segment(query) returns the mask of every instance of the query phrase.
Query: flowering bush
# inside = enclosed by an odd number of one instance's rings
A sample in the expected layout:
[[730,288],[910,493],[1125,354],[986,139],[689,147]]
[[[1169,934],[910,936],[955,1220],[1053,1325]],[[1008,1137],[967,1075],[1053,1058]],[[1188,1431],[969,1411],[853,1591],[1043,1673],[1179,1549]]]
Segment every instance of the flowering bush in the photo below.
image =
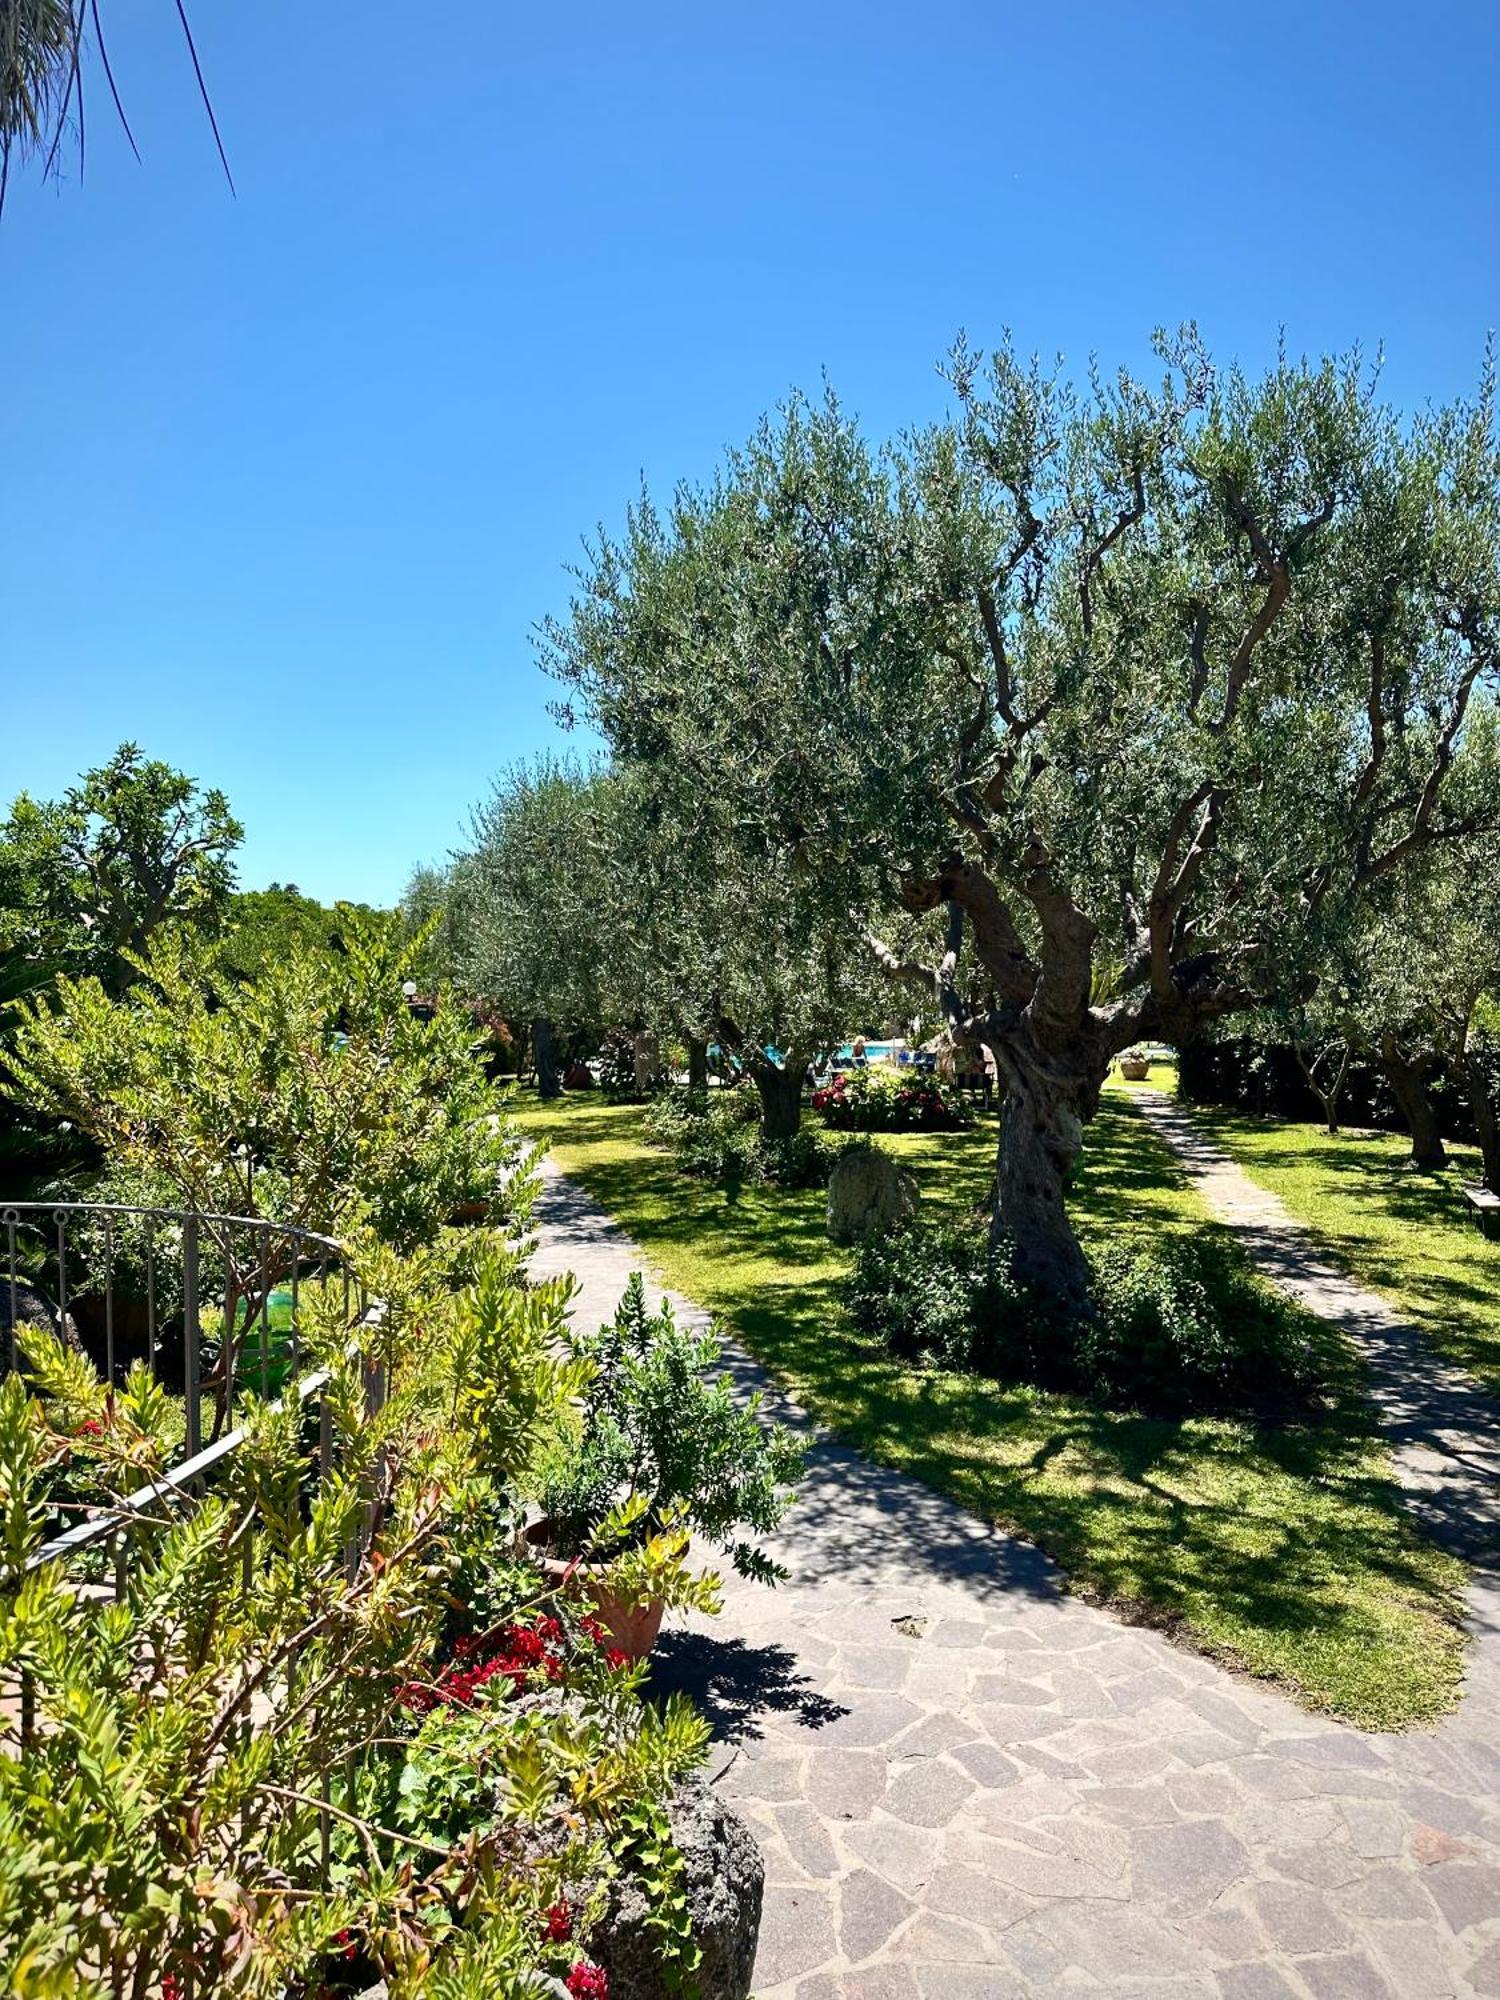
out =
[[856,1131],[949,1130],[962,1128],[971,1122],[970,1113],[954,1098],[946,1097],[935,1081],[919,1073],[882,1064],[835,1074],[829,1083],[813,1093],[812,1105],[831,1129]]
[[[383,1978],[392,2000],[441,1992],[446,2000],[519,2000],[547,1980],[586,2000],[607,2000],[608,1935],[600,1928],[616,1876],[645,1888],[666,1974],[690,1980],[695,1957],[665,1805],[704,1753],[706,1726],[684,1697],[643,1704],[640,1674],[579,1600],[556,1597],[520,1542],[522,1476],[546,1432],[586,1387],[587,1364],[567,1354],[565,1284],[525,1284],[520,1255],[492,1237],[481,1256],[472,1231],[462,1253],[366,1251],[358,1274],[385,1309],[349,1355],[344,1317],[308,1287],[299,1332],[309,1364],[330,1370],[319,1413],[246,1400],[237,1413],[245,1440],[204,1494],[163,1489],[132,1531],[120,1591],[80,1591],[61,1561],[36,1561],[58,1518],[57,1478],[87,1479],[88,1504],[113,1506],[165,1455],[171,1400],[135,1370],[132,1386],[109,1393],[77,1352],[38,1332],[31,1376],[0,1381],[0,1661],[29,1680],[32,1702],[0,1719],[0,1963],[27,1962],[28,1992],[102,2000],[121,1992],[207,1996],[354,1993]],[[386,1402],[372,1409],[365,1384],[377,1364],[389,1378]],[[320,1428],[331,1448],[332,1469],[318,1475]],[[640,1551],[620,1559],[639,1582]]]

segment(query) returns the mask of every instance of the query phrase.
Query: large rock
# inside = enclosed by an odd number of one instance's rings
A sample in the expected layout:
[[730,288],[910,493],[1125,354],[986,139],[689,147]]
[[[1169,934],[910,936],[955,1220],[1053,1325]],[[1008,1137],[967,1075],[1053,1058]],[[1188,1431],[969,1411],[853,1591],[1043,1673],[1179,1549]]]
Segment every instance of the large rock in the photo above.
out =
[[827,1234],[834,1243],[846,1246],[886,1232],[915,1216],[920,1194],[914,1177],[887,1154],[873,1146],[859,1146],[844,1153],[836,1160],[829,1179],[827,1206]]
[[[690,1779],[680,1789],[669,1810],[674,1840],[684,1858],[688,1907],[702,1961],[694,1983],[699,2000],[745,2000],[750,1992],[761,1911],[765,1864],[746,1824],[700,1780]],[[650,1906],[642,1890],[629,1880],[616,1883],[607,1915],[591,1939],[591,1951],[608,1974],[610,2000],[668,2000],[680,1991],[670,1984],[661,1966],[659,1933],[649,1924]]]
[[46,1328],[61,1335],[72,1346],[78,1346],[78,1332],[71,1314],[61,1315],[55,1302],[27,1279],[17,1276],[13,1288],[8,1269],[0,1267],[0,1366],[8,1366],[12,1328],[12,1307],[14,1302],[14,1323],[19,1345],[23,1346],[26,1327]]

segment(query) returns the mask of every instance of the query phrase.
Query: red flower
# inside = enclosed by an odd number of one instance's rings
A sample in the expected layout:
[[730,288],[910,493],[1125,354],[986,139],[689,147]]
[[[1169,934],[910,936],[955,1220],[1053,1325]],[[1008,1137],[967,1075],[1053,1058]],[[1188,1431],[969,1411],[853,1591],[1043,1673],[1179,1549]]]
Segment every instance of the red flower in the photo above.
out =
[[560,1622],[556,1617],[548,1615],[541,1618],[536,1627],[537,1634],[550,1646],[563,1642],[564,1630]]
[[572,1913],[568,1902],[564,1899],[548,1907],[543,1920],[544,1936],[551,1942],[562,1943],[571,1940],[573,1924]]
[[346,1928],[336,1933],[333,1941],[335,1945],[342,1948],[342,1956],[347,1961],[351,1961],[357,1956],[357,1946],[352,1942],[350,1931]]
[[602,1968],[588,1961],[581,1960],[574,1965],[564,1980],[567,1992],[576,2000],[608,2000],[608,1986],[606,1974]]
[[606,1663],[613,1669],[618,1670],[629,1667],[632,1663],[631,1654],[616,1646],[610,1646],[605,1649]]
[[168,1972],[163,1975],[161,1985],[161,2000],[182,2000],[182,1990],[180,1982],[175,1974]]
[[[76,1428],[74,1435],[78,1437],[93,1436],[102,1436],[104,1427],[97,1419],[87,1419]],[[174,1977],[168,1973],[167,1978]]]

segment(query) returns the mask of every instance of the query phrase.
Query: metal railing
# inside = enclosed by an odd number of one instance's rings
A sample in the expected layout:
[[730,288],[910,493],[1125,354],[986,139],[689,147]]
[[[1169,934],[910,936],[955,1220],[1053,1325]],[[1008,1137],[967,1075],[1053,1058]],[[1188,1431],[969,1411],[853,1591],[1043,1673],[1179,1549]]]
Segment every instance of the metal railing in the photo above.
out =
[[[204,1211],[114,1204],[9,1202],[0,1205],[0,1311],[7,1320],[0,1348],[0,1372],[21,1365],[27,1322],[40,1322],[89,1354],[107,1385],[117,1386],[133,1362],[144,1362],[155,1382],[181,1398],[183,1425],[181,1455],[145,1487],[50,1539],[34,1562],[54,1561],[128,1533],[134,1517],[170,1495],[196,1490],[242,1441],[233,1419],[237,1396],[249,1385],[263,1397],[305,1403],[327,1384],[326,1368],[302,1374],[301,1308],[308,1289],[335,1286],[342,1324],[352,1332],[370,1307],[337,1239],[302,1228]],[[320,1416],[320,1470],[326,1470],[329,1426],[325,1412]],[[385,1384],[371,1375],[365,1392],[372,1405],[383,1400]]]
[[[23,1359],[22,1300],[65,1338],[89,1349],[108,1384],[139,1360],[165,1388],[180,1380],[184,1418],[182,1454],[132,1492],[85,1505],[81,1518],[45,1540],[24,1565],[27,1576],[55,1563],[80,1581],[89,1571],[73,1567],[92,1550],[108,1553],[105,1589],[124,1596],[136,1538],[156,1535],[193,1505],[247,1435],[231,1423],[236,1394],[248,1380],[280,1405],[318,1402],[316,1464],[320,1480],[334,1463],[335,1431],[326,1391],[336,1371],[325,1365],[303,1373],[298,1311],[310,1286],[334,1286],[348,1359],[359,1354],[359,1324],[380,1318],[336,1239],[302,1228],[200,1211],[96,1203],[0,1203],[0,1308],[8,1306],[8,1337],[0,1347],[0,1375]],[[14,1715],[16,1751],[24,1757],[38,1740],[38,1703],[34,1672],[28,1664],[0,1685],[0,1712]],[[375,1529],[379,1473],[371,1481],[362,1520],[345,1549],[345,1566],[352,1581]],[[335,1815],[332,1775],[324,1771],[319,1784],[320,1860],[327,1873]],[[373,1416],[386,1402],[387,1368],[368,1357],[361,1364],[365,1409]],[[247,1734],[256,1724],[247,1697],[242,1726]],[[251,1545],[246,1541],[244,1582],[248,1585]],[[285,1315],[272,1310],[281,1291]],[[212,1436],[202,1439],[207,1412]]]

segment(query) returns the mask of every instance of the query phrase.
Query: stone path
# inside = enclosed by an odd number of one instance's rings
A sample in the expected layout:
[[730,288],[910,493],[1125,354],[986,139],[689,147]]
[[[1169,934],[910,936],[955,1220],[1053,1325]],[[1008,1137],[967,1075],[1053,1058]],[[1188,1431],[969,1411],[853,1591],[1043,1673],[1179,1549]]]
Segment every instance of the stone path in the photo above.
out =
[[[695,1690],[717,1728],[716,1782],[752,1823],[767,1860],[767,1889],[756,1978],[759,2000],[1007,2000],[1012,1996],[1110,1995],[1148,2000],[1444,2000],[1500,1995],[1500,1658],[1492,1636],[1479,1638],[1461,1712],[1430,1733],[1376,1737],[1308,1716],[1280,1697],[1066,1595],[1059,1571],[1035,1550],[1003,1537],[920,1484],[819,1439],[800,1499],[776,1543],[793,1581],[771,1593],[730,1580],[723,1618],[663,1637],[655,1677]],[[581,1190],[549,1171],[539,1205],[538,1272],[573,1270],[581,1284],[574,1310],[587,1322],[608,1316],[629,1273],[648,1261]],[[806,1422],[745,1357],[729,1356],[735,1375],[786,1420]]]
[[[1379,1297],[1332,1267],[1278,1197],[1259,1186],[1207,1137],[1187,1112],[1160,1092],[1138,1088],[1131,1099],[1173,1149],[1215,1214],[1235,1232],[1259,1267],[1312,1311],[1342,1328],[1364,1351],[1370,1363],[1370,1392],[1392,1444],[1398,1474],[1413,1506],[1434,1536],[1482,1570],[1476,1595],[1489,1598],[1488,1574],[1500,1569],[1500,1409],[1472,1378],[1441,1360],[1420,1333]],[[1500,1280],[1498,1276],[1496,1310],[1500,1315]]]

